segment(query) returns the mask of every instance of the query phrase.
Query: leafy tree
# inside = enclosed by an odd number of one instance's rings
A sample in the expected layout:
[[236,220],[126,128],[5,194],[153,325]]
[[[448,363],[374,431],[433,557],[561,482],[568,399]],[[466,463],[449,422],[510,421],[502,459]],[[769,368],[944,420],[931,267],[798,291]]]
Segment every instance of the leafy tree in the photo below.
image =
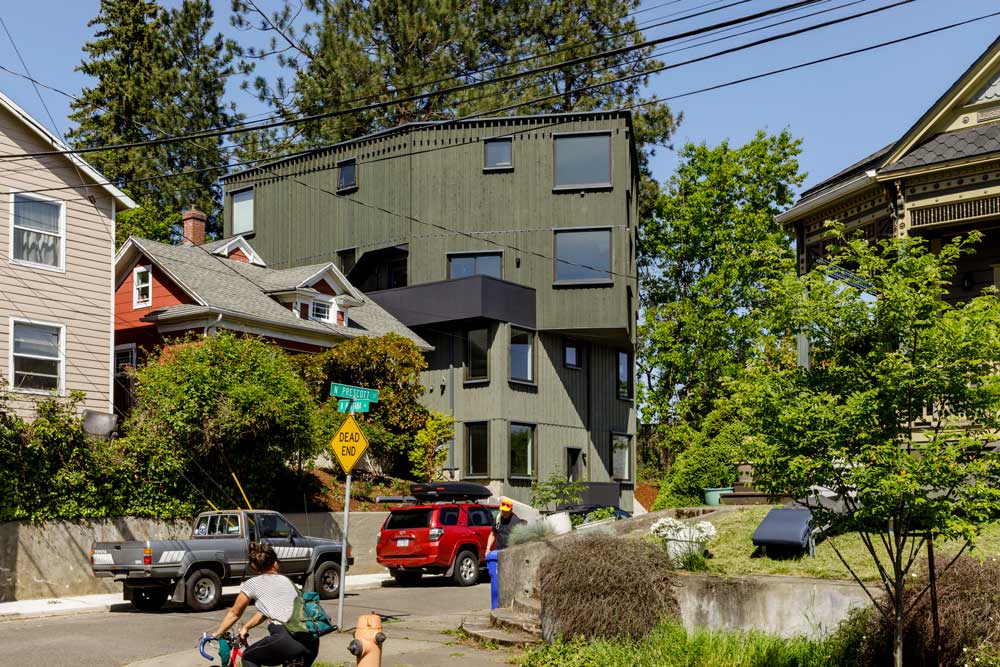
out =
[[439,476],[446,460],[448,451],[446,445],[454,436],[454,418],[438,412],[431,412],[428,416],[425,426],[416,434],[408,454],[412,467],[413,479],[420,481],[432,481]]
[[553,472],[547,480],[533,482],[531,486],[532,494],[531,504],[535,507],[541,509],[545,509],[552,505],[559,506],[579,503],[583,492],[587,487],[587,483],[571,480],[567,477]]
[[748,144],[733,148],[726,141],[716,147],[687,143],[680,152],[680,163],[657,203],[654,215],[641,222],[640,233],[643,263],[640,278],[644,322],[639,326],[639,374],[643,421],[663,425],[665,446],[679,452],[687,445],[724,391],[726,378],[740,378],[750,360],[767,359],[775,363],[790,362],[789,350],[774,335],[769,313],[771,298],[769,282],[794,271],[791,240],[773,217],[792,203],[794,187],[803,181],[797,160],[800,144],[785,131],[773,136],[760,132]]
[[313,402],[308,388],[282,350],[259,339],[222,332],[211,338],[195,338],[162,347],[159,357],[153,357],[136,371],[136,407],[125,425],[126,439],[133,456],[148,462],[159,478],[178,488],[189,487],[180,496],[201,504],[203,497],[220,506],[245,505],[230,473],[237,475],[253,506],[269,506],[277,499],[289,465],[302,466],[316,451],[313,426]]
[[753,459],[755,485],[767,492],[800,498],[812,496],[817,486],[833,490],[847,507],[842,515],[821,505],[813,510],[816,521],[829,535],[856,530],[878,569],[881,585],[891,603],[885,612],[894,626],[895,665],[901,665],[907,577],[929,539],[974,541],[983,523],[995,519],[1000,511],[1000,460],[986,448],[1000,426],[1000,305],[992,292],[955,305],[944,299],[958,259],[981,237],[977,232],[947,244],[935,255],[920,238],[883,240],[875,244],[860,239],[846,240],[834,229],[842,244],[829,265],[820,265],[801,278],[789,278],[774,284],[773,293],[779,315],[791,331],[807,335],[812,344],[810,367],[761,372],[753,381],[759,442]]
[[[210,0],[185,0],[176,8],[164,10],[151,0],[102,0],[98,14],[88,25],[98,27],[94,39],[83,47],[86,57],[77,69],[95,81],[94,87],[85,87],[71,104],[74,127],[66,135],[75,148],[137,142],[232,124],[241,117],[223,104],[226,81],[233,72],[233,44],[212,33],[212,12]],[[224,172],[227,160],[221,137],[149,147],[88,153],[88,159],[108,178],[119,183],[146,211],[138,215],[136,229],[158,240],[171,241],[175,213],[192,205],[208,213],[210,234],[222,230],[219,218],[221,191],[217,181]],[[165,179],[164,173],[193,172]]]

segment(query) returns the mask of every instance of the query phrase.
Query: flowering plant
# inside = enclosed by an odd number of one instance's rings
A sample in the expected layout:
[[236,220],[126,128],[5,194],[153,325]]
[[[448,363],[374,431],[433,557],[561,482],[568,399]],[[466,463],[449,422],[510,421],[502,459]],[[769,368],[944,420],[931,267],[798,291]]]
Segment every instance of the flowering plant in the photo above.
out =
[[715,537],[717,532],[713,524],[706,521],[701,521],[693,525],[686,524],[672,517],[666,517],[655,522],[650,529],[651,534],[667,541],[676,541],[695,542],[704,544]]

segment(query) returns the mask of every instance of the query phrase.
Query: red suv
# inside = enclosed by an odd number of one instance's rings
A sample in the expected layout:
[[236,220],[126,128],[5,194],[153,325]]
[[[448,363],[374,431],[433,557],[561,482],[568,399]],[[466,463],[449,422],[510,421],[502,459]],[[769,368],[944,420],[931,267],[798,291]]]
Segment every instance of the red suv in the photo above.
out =
[[487,543],[498,507],[470,502],[440,502],[432,504],[420,504],[392,509],[378,535],[376,554],[378,563],[388,568],[391,574],[399,585],[413,585],[419,581],[423,573],[451,576],[459,586],[470,586],[478,580]]

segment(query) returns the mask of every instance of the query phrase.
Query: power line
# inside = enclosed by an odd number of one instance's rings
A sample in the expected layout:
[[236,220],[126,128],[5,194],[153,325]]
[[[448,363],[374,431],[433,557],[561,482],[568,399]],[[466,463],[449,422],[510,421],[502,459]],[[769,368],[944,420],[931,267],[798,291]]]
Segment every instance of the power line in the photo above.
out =
[[[204,132],[191,133],[137,142],[54,151],[4,155],[0,159],[11,160],[66,154],[78,154],[152,146],[250,132],[303,123],[384,108],[405,103],[443,96],[492,84],[496,84],[633,52],[660,44],[714,31],[723,28],[817,3],[822,0],[800,0],[789,4],[711,25],[663,37],[571,59],[521,72],[502,75],[491,79],[463,84],[435,91],[402,97],[357,107],[352,107],[261,124],[230,126]],[[900,0],[887,8],[909,3],[915,0]],[[533,100],[517,106],[523,106],[537,100]],[[617,80],[600,85],[609,85]],[[640,74],[628,78],[637,78]]]

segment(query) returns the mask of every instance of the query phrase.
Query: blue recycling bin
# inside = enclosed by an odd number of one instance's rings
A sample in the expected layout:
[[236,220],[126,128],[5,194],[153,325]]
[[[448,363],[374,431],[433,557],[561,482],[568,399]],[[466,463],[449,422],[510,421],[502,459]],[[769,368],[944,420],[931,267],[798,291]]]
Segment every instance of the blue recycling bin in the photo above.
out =
[[491,593],[491,609],[496,609],[498,606],[498,565],[497,561],[498,553],[497,549],[487,553],[485,560],[490,577]]

